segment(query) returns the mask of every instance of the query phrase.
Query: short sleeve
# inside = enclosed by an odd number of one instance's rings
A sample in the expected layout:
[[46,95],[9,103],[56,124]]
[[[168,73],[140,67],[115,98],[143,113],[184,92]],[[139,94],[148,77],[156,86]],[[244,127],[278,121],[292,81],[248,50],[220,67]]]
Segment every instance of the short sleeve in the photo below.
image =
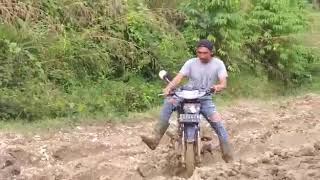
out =
[[223,62],[222,60],[221,63],[218,64],[220,64],[218,70],[218,76],[219,78],[224,77],[228,77],[228,74],[224,63]]
[[183,66],[179,72],[183,75],[187,77],[191,76],[190,75],[190,73],[191,69],[190,71],[191,67],[191,60],[188,60]]

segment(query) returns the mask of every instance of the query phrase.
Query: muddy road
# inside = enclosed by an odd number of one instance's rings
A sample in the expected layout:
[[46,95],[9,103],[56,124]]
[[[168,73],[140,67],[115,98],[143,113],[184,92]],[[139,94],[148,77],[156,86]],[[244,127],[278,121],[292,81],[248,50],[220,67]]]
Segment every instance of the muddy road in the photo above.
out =
[[[65,179],[80,180],[109,180],[176,179],[184,179],[181,169],[177,168],[177,163],[169,142],[169,137],[163,138],[160,147],[154,151],[149,150],[140,140],[139,135],[150,132],[154,121],[149,119],[138,123],[118,124],[108,124],[97,126],[79,126],[72,129],[66,129],[50,133],[30,136],[14,133],[0,133],[0,179],[55,180]],[[214,149],[213,154],[205,153],[201,167],[197,168],[190,179],[198,180],[203,179],[280,179],[320,179],[320,94],[310,94],[275,102],[268,102],[243,100],[221,110],[236,154],[234,162],[226,164],[221,160],[219,148]],[[203,133],[209,135],[213,134],[204,121]],[[216,136],[213,143],[218,144]]]

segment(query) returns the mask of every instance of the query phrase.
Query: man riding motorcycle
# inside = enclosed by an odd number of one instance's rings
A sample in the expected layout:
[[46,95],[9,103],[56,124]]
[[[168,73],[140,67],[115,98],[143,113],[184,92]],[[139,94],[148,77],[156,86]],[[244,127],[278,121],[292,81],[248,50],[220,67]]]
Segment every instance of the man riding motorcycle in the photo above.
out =
[[[188,77],[188,83],[183,87],[194,90],[203,90],[212,89],[216,92],[222,91],[226,87],[228,75],[223,61],[213,56],[213,46],[211,42],[205,39],[198,41],[196,48],[197,57],[188,60],[183,66],[180,71],[166,87],[163,92],[166,97],[160,113],[160,117],[155,126],[152,137],[145,136],[141,136],[143,142],[152,150],[156,149],[162,137],[169,126],[169,120],[172,113],[181,100],[175,96],[168,96],[171,90],[175,88],[181,82],[184,77]],[[207,120],[218,136],[222,153],[222,157],[225,162],[229,162],[233,160],[233,155],[232,148],[228,140],[228,136],[220,115],[216,110],[215,106],[213,103],[211,96],[205,96],[200,99],[201,107],[201,113]]]

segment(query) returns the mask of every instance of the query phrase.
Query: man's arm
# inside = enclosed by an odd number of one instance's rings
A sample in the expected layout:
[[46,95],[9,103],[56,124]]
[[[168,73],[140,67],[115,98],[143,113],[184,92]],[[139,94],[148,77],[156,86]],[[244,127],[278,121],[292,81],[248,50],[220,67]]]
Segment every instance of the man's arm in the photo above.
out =
[[221,91],[227,87],[227,76],[223,76],[219,77],[219,83],[213,86],[213,87],[216,92],[220,92]]
[[184,77],[185,76],[181,73],[178,73],[171,82],[172,83],[169,83],[163,91],[164,95],[168,95],[172,89],[176,87],[176,86],[180,84],[180,83]]
[[218,75],[218,83],[214,85],[213,86],[212,88],[217,92],[219,92],[226,88],[227,84],[227,80],[228,74],[224,63],[220,60],[221,63],[219,63],[217,77]]

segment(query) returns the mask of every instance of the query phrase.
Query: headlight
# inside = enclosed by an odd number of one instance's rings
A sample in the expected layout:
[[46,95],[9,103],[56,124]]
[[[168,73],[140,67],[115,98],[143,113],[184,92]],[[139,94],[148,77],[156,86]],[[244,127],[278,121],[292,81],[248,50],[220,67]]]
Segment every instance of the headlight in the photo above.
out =
[[186,113],[196,113],[200,111],[200,104],[184,104],[183,109],[185,114]]

